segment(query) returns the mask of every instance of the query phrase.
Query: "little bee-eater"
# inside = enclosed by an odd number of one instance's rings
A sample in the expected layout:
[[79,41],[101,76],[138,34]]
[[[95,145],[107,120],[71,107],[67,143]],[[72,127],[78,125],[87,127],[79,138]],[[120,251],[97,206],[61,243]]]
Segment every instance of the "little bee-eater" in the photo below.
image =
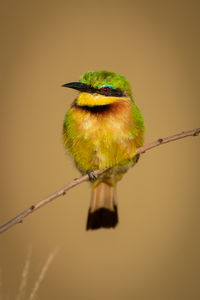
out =
[[[65,87],[76,89],[79,93],[66,114],[63,127],[63,133],[64,145],[73,158],[77,167],[82,174],[88,174],[91,180],[92,189],[92,193],[87,222],[86,230],[93,229],[97,229],[102,227],[107,228],[115,227],[118,222],[118,218],[116,196],[116,183],[120,180],[130,167],[136,163],[139,157],[136,153],[137,148],[143,145],[144,131],[144,122],[140,111],[134,102],[130,85],[126,78],[116,73],[102,70],[104,71],[87,72],[80,78],[78,82],[73,82],[62,85]],[[103,173],[96,179],[92,171],[106,168],[109,167],[109,170]]]

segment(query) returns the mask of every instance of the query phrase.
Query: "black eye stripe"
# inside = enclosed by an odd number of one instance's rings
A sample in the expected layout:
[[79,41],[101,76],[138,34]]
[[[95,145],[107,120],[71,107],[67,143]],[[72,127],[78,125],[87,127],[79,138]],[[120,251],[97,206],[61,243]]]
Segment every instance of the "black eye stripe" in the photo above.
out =
[[[124,94],[121,90],[117,88],[118,89],[113,89],[108,87],[100,88],[102,89],[97,89],[91,86],[89,87],[88,88],[88,92],[92,93],[96,93],[101,94],[105,96],[123,97],[124,95]],[[107,88],[107,90],[104,89]]]
[[107,91],[103,90],[104,91],[100,90],[99,89],[99,93],[105,95],[105,96],[109,96],[122,97],[124,95],[122,91],[120,89],[116,89],[108,88],[108,89]]

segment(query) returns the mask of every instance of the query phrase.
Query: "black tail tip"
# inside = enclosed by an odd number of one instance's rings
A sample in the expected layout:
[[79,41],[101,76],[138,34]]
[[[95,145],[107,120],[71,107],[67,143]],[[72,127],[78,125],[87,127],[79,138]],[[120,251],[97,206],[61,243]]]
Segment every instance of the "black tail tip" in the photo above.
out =
[[93,230],[101,228],[113,228],[117,225],[118,221],[118,213],[117,206],[114,206],[114,211],[104,208],[97,209],[97,210],[91,213],[89,208],[87,223],[86,228],[86,230]]

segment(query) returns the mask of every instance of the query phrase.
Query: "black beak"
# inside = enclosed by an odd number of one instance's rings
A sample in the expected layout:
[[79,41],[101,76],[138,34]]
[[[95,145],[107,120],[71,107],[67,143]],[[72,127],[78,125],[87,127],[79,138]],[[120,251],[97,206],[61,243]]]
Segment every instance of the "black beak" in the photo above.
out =
[[89,92],[91,88],[86,84],[78,82],[70,82],[72,83],[63,84],[62,87],[65,87],[74,89],[78,90],[82,92]]

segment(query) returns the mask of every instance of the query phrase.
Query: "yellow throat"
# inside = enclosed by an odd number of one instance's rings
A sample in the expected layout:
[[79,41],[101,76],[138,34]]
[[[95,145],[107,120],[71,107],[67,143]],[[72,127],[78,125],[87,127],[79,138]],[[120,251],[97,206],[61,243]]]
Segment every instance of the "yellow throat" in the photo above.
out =
[[100,94],[94,93],[93,94],[85,92],[81,92],[78,97],[76,101],[79,106],[90,106],[90,107],[102,105],[107,105],[117,101],[117,100],[129,102],[130,100],[130,98],[126,97],[121,97],[119,98],[111,96],[105,96]]

